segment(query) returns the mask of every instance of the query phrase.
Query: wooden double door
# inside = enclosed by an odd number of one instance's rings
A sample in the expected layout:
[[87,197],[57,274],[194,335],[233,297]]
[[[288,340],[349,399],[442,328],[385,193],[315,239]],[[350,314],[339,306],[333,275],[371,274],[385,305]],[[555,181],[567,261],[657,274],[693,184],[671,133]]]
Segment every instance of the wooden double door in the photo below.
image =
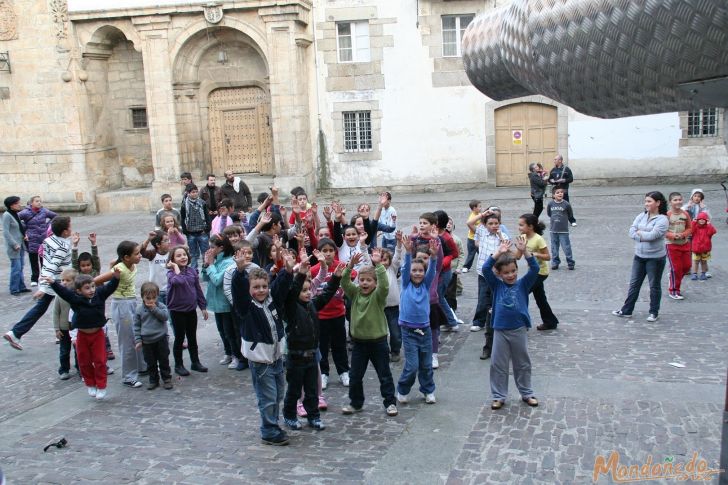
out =
[[532,162],[541,162],[547,170],[552,165],[552,161],[557,153],[557,107],[536,103],[519,103],[500,108],[495,111],[496,146],[496,186],[519,186],[528,185],[528,165]]
[[273,152],[270,97],[266,91],[259,87],[220,88],[211,92],[208,99],[210,142],[213,173],[221,174],[230,169],[235,173],[250,173],[273,174]]

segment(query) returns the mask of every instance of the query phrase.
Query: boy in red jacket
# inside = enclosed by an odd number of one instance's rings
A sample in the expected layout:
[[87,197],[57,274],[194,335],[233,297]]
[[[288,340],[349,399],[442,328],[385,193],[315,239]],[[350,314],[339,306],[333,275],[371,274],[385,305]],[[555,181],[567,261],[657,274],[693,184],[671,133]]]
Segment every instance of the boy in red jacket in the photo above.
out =
[[[708,264],[710,258],[712,246],[711,238],[717,232],[715,228],[709,221],[708,215],[702,211],[692,223],[692,242],[693,264],[691,280],[707,280]],[[698,270],[702,265],[702,270],[698,278]]]

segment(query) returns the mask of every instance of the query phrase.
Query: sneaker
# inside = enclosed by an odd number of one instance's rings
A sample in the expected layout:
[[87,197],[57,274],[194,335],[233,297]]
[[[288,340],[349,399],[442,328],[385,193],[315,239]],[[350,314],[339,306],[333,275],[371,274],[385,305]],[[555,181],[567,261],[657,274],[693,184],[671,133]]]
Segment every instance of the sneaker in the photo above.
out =
[[705,274],[704,272],[700,274],[699,279],[699,280],[704,281],[708,279],[706,273]]
[[285,434],[281,434],[280,436],[273,438],[262,438],[261,440],[263,444],[274,446],[287,446],[289,443],[289,437]]
[[297,415],[300,417],[305,417],[307,416],[307,412],[304,407],[302,403],[303,402],[299,400],[298,402],[297,400]]
[[570,265],[569,267],[568,265],[568,270],[572,270],[571,271],[575,270],[575,265]]
[[559,265],[552,265],[550,269],[556,271],[554,270],[558,270],[559,269]]
[[139,388],[143,386],[142,382],[134,380],[135,381],[124,381],[123,384],[124,385],[131,388]]
[[470,331],[472,332],[476,332],[481,331],[485,328],[477,325],[473,325],[470,327]]
[[325,426],[320,418],[316,418],[314,419],[309,419],[308,422],[309,427],[310,427],[316,430],[324,430]]
[[115,360],[115,353],[114,355],[113,350],[110,349],[108,350],[107,351],[107,360]]
[[707,279],[712,278],[712,274],[708,272],[705,272],[705,275]]
[[95,398],[100,401],[105,399],[107,393],[106,389],[98,389],[96,392]]
[[96,387],[88,386],[87,389],[88,395],[91,397],[96,397],[97,393],[97,389]]
[[469,272],[469,269],[467,268],[462,268],[461,270],[461,274],[462,273],[464,274]]
[[323,390],[327,389],[328,383],[328,378],[329,376],[325,374],[322,374],[321,376],[322,390]]
[[349,415],[363,411],[362,410],[362,408],[357,408],[349,404],[342,407],[342,414],[347,415]]
[[[233,358],[228,358],[228,369],[234,370],[238,368],[237,367],[240,361],[235,357],[231,357]],[[222,364],[223,362],[221,361],[220,363]]]
[[164,389],[169,390],[173,389],[173,384],[171,380],[167,380],[169,381],[164,381],[163,386]]
[[231,363],[232,361],[232,357],[229,355],[225,355],[219,362],[220,365],[227,365]]
[[175,366],[174,370],[176,374],[177,374],[181,376],[189,376],[190,372],[183,366],[185,365],[181,365],[179,366]]
[[432,367],[433,369],[437,369],[439,368],[439,364],[438,355],[433,353],[432,356]]
[[63,372],[59,374],[59,379],[64,381],[70,379],[71,376],[70,375],[68,372]]
[[489,349],[484,348],[479,358],[481,359],[479,360],[486,360],[491,358],[491,350]]
[[339,377],[341,384],[345,387],[349,387],[350,383],[350,381],[349,372],[343,372]]
[[683,295],[682,295],[679,291],[674,293],[675,297],[675,299],[679,300],[683,300],[685,299]]
[[446,332],[459,332],[460,330],[460,326],[461,325],[457,324],[453,326],[448,325],[442,326],[441,325],[441,330],[445,331]]
[[632,314],[626,314],[621,311],[623,310],[614,310],[616,311],[612,311],[612,313],[613,315],[625,318],[631,318],[632,316]]
[[37,287],[38,285],[38,283],[36,282],[31,282],[30,285],[32,287]]
[[11,347],[17,350],[23,350],[23,347],[21,343],[20,344],[20,339],[16,338],[16,337],[13,331],[12,330],[3,335],[4,339],[8,342]]
[[400,361],[401,359],[400,353],[399,352],[395,353],[393,351],[390,356],[390,361],[395,363]]
[[249,364],[246,359],[241,361],[239,361],[237,366],[235,369],[235,370],[240,371],[242,371],[249,368]]
[[57,345],[61,344],[60,343],[60,339],[56,338],[55,343]]
[[668,295],[671,299],[678,300],[681,298],[678,298],[677,293],[673,292],[668,292]]
[[107,364],[107,375],[111,375],[114,374],[114,369],[112,368]]
[[698,280],[698,276],[697,273],[692,273],[690,278],[692,281],[696,281]]
[[649,322],[653,322],[657,321],[659,317],[655,314],[649,314],[646,320]]
[[434,394],[435,393],[427,393],[429,394],[425,394],[425,403],[428,404],[432,404],[436,403],[436,398]]
[[204,373],[208,372],[208,368],[200,363],[201,362],[193,362],[191,365],[191,370],[198,372]]
[[394,404],[390,404],[386,409],[386,414],[389,416],[396,416],[398,415],[398,411],[396,405]]
[[396,394],[396,400],[402,404],[407,404],[409,401],[409,395],[403,395],[398,392]]
[[322,411],[327,411],[328,407],[327,401],[323,395],[319,395],[321,396],[318,396],[318,409]]
[[577,227],[577,223],[576,222],[572,222],[571,225],[573,227]]
[[288,426],[289,429],[294,430],[301,430],[303,427],[299,420],[296,418],[292,419],[286,418],[284,418],[284,422],[286,426]]
[[464,324],[464,321],[461,319],[453,312],[453,315],[458,325],[460,324]]
[[153,390],[159,387],[159,382],[150,382],[147,387],[147,390]]

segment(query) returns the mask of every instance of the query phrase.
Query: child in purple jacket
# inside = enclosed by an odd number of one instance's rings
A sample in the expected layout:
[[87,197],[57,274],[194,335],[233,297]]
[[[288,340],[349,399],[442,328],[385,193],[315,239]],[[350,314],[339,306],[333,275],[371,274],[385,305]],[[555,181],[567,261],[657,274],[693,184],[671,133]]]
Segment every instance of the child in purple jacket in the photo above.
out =
[[39,257],[39,249],[46,238],[50,220],[56,217],[56,213],[44,207],[40,196],[33,196],[30,201],[27,207],[18,213],[19,219],[25,223],[29,260],[31,268],[31,287],[37,286],[40,272]]
[[175,334],[173,349],[175,364],[175,373],[181,376],[190,376],[189,371],[183,366],[183,342],[186,336],[191,362],[191,369],[198,372],[207,372],[208,370],[199,360],[196,336],[197,322],[197,306],[202,312],[204,321],[208,319],[208,314],[206,309],[207,303],[200,284],[197,270],[189,265],[190,257],[187,247],[177,246],[170,251],[167,266],[169,270],[167,276],[167,304]]

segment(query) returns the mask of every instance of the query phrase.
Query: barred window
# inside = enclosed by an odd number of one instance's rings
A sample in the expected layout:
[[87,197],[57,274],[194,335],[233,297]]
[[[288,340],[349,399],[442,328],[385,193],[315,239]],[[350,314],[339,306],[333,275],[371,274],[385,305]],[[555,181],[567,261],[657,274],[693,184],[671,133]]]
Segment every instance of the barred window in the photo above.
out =
[[461,44],[465,29],[473,19],[475,15],[448,15],[442,17],[443,51],[443,57],[458,57],[462,56]]
[[371,151],[373,148],[372,140],[371,117],[371,111],[353,111],[353,112],[343,112],[344,134],[344,146],[346,152],[352,152]]
[[131,108],[131,114],[132,128],[148,128],[147,109],[142,107],[143,108]]
[[713,137],[717,136],[718,118],[718,112],[717,108],[707,108],[688,112],[688,138],[709,137]]
[[370,62],[369,26],[368,21],[358,21],[354,22],[349,22],[337,23],[337,43],[338,59],[340,63],[359,62]]

